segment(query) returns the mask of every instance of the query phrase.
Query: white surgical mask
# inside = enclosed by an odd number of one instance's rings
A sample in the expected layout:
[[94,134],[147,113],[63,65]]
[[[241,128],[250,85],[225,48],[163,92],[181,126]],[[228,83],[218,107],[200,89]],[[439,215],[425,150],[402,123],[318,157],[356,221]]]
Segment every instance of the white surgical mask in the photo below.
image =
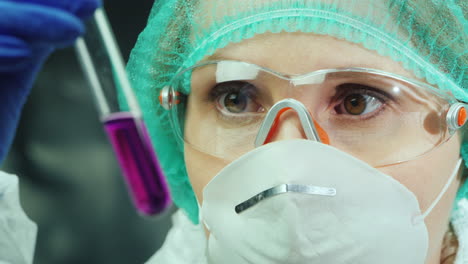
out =
[[398,181],[361,161],[332,147],[309,140],[285,140],[262,146],[246,154],[226,167],[208,183],[203,192],[203,201],[201,209],[201,217],[210,234],[208,242],[207,256],[209,263],[237,264],[250,263],[260,264],[265,263],[357,263],[420,264],[424,263],[428,248],[428,233],[424,220],[441,198],[457,174],[461,160],[457,164],[452,174],[438,196],[425,212],[421,212],[417,197]]

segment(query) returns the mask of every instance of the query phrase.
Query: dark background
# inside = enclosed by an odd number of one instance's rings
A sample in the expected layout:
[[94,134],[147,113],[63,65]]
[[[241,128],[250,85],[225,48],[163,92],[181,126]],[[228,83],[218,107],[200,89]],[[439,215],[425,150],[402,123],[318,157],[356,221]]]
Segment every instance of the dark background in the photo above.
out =
[[[20,176],[20,194],[23,207],[28,215],[39,226],[34,262],[38,264],[111,263],[144,263],[160,247],[170,226],[169,214],[152,219],[145,219],[137,214],[129,198],[117,163],[99,120],[90,90],[79,65],[73,48],[68,48],[54,53],[45,64],[40,74],[24,109],[14,144],[2,169]],[[126,61],[139,33],[145,26],[153,1],[148,0],[132,2],[120,0],[114,0],[105,2],[105,8]]]

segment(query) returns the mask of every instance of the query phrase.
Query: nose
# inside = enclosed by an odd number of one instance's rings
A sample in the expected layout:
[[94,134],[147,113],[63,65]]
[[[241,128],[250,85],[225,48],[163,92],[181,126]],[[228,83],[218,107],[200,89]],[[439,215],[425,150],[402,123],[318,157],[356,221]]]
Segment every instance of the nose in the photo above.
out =
[[307,108],[300,102],[291,98],[287,98],[276,103],[268,112],[262,124],[255,140],[255,146],[258,147],[269,142],[287,139],[304,138],[329,144],[329,139],[327,133],[322,129],[318,123],[313,120]]
[[296,112],[289,108],[284,109],[284,111],[278,113],[274,124],[271,128],[268,136],[266,140],[265,139],[265,144],[268,143],[282,140],[293,139],[308,139],[301,124],[298,116]]

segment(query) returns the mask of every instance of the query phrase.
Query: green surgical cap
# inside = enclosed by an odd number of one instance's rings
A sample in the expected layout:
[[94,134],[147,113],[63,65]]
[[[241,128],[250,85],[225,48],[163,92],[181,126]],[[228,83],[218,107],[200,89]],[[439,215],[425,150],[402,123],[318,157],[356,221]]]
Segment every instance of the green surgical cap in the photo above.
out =
[[[468,24],[466,19],[468,3],[464,0],[323,0],[284,0],[157,0],[153,8],[147,26],[139,37],[128,64],[128,71],[142,109],[155,148],[167,176],[175,204],[184,209],[194,223],[198,223],[198,206],[185,168],[183,152],[171,127],[167,112],[161,106],[158,99],[161,89],[168,84],[178,71],[194,65],[204,57],[229,44],[241,41],[266,32],[310,32],[315,34],[331,36],[361,45],[368,49],[399,62],[416,76],[444,90],[450,90],[459,100],[468,101],[467,64],[468,59],[467,38]],[[468,160],[468,144],[463,144],[462,155]]]

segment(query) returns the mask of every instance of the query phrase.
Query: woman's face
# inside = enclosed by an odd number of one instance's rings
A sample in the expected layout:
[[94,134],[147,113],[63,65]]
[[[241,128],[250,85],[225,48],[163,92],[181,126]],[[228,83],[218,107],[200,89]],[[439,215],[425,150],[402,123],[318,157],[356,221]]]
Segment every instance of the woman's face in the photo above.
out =
[[[326,36],[301,33],[283,33],[274,34],[263,34],[239,43],[232,44],[218,51],[212,56],[204,60],[218,59],[243,61],[269,68],[279,72],[293,74],[302,74],[321,69],[343,68],[356,67],[377,69],[415,79],[415,77],[398,63],[386,57],[381,56],[358,45]],[[377,168],[383,172],[393,177],[404,185],[417,196],[422,212],[426,210],[438,195],[450,176],[459,157],[460,141],[459,136],[453,136],[450,140],[419,158],[395,165]],[[460,177],[457,177],[439,203],[425,220],[429,232],[430,242],[428,259],[427,263],[439,263],[443,238],[448,226],[449,216],[455,195],[460,183]],[[189,177],[198,200],[201,204],[203,200],[202,193],[203,189],[206,185],[229,161],[224,160],[197,150],[187,143],[185,149],[185,159]],[[281,118],[277,134],[273,141],[300,138],[304,138],[302,128],[295,114],[283,114]],[[203,111],[196,111],[190,106],[190,96],[187,110],[185,128],[186,138],[189,133],[199,130],[199,122],[203,115]],[[192,82],[203,81],[194,76]],[[192,89],[197,86],[192,83]]]

